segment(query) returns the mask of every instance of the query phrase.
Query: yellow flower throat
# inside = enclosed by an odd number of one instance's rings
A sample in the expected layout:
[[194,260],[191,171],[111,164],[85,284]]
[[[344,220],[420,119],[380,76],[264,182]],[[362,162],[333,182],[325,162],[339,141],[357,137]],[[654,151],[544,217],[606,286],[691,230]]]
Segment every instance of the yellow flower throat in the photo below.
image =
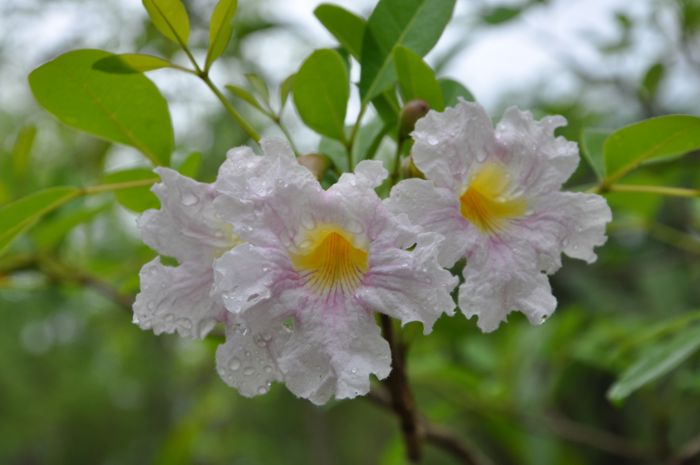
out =
[[345,293],[351,292],[360,285],[362,278],[368,267],[368,254],[365,248],[355,243],[353,236],[341,228],[333,225],[319,225],[307,232],[305,239],[297,249],[289,254],[293,266],[306,280],[306,285],[315,292],[322,295],[327,295],[341,291]]
[[505,195],[509,185],[508,175],[500,165],[490,163],[481,167],[460,197],[460,209],[462,216],[483,233],[495,233],[502,229],[509,219],[515,218],[523,215],[527,208],[527,202],[520,197],[506,198]]

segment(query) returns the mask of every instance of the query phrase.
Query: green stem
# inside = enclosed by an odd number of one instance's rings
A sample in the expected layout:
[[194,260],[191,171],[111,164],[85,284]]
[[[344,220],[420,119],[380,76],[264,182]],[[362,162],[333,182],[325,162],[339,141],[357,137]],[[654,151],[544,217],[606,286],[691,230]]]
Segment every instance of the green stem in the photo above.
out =
[[232,105],[211,80],[207,74],[201,72],[197,74],[212,91],[224,106],[227,111],[241,128],[250,138],[256,142],[260,142],[260,136],[258,133]]
[[91,195],[105,192],[109,192],[149,186],[158,181],[157,177],[151,179],[147,179],[132,181],[117,183],[106,184],[84,187],[81,191],[79,195]]
[[271,119],[278,127],[286,137],[289,143],[291,148],[296,156],[299,157],[300,153],[295,143],[294,142],[292,137],[287,128],[282,121],[280,116],[272,114],[267,114]]
[[608,191],[615,192],[642,193],[654,194],[679,197],[700,197],[700,190],[694,189],[672,187],[660,186],[638,185],[628,185],[614,184],[607,187]]
[[348,171],[352,172],[354,168],[353,153],[352,155],[353,149],[359,129],[361,125],[362,119],[367,109],[367,104],[363,103],[358,114],[356,121],[353,127],[349,138],[345,143],[347,153],[348,163]]
[[392,183],[393,185],[397,184],[400,180],[401,176],[401,156],[403,147],[406,139],[399,137],[397,141],[395,156],[394,165],[392,176]]

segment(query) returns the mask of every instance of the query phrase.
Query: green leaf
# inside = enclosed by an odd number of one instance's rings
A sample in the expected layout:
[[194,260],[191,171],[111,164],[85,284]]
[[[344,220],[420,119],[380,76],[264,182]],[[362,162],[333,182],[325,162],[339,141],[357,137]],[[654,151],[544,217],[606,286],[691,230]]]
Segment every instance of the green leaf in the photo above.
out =
[[394,56],[400,91],[404,103],[416,99],[420,99],[426,101],[431,108],[440,111],[444,111],[444,102],[441,88],[431,67],[426,63],[416,54],[406,47],[400,46],[395,48]]
[[[114,191],[115,196],[118,202],[126,208],[135,212],[142,212],[151,208],[158,208],[160,204],[159,200],[151,191],[149,186],[143,186],[130,189],[122,189]],[[144,168],[132,168],[107,174],[103,180],[103,184],[113,184],[152,179],[154,183],[159,181],[158,176],[151,170]]]
[[156,56],[145,54],[132,53],[130,54],[124,54],[109,56],[99,60],[93,65],[94,69],[112,73],[137,73],[150,71],[163,68],[172,67],[172,63],[162,58]]
[[269,94],[269,90],[265,81],[258,75],[254,73],[246,73],[245,76],[255,92],[259,95],[268,106],[270,101]]
[[78,225],[89,222],[97,216],[111,208],[111,203],[105,203],[97,206],[88,206],[84,205],[72,211],[54,218],[39,225],[34,229],[30,236],[38,249],[45,250],[57,246],[63,238]]
[[232,84],[228,84],[224,87],[234,95],[239,98],[243,100],[258,110],[263,113],[268,113],[257,100],[250,92],[245,89]]
[[619,403],[636,390],[667,374],[682,363],[700,348],[700,326],[695,325],[684,329],[671,338],[655,344],[642,353],[639,359],[626,369],[615,383],[610,388],[607,395],[612,402]]
[[29,195],[9,204],[0,207],[0,255],[4,252],[19,235],[30,227],[41,217],[80,195],[80,189],[73,187],[53,187]]
[[687,115],[670,115],[649,119],[626,127],[616,131],[607,139],[604,145],[604,155],[609,181],[615,181],[645,162],[678,156],[700,148],[700,118]]
[[177,170],[181,174],[189,177],[195,179],[199,173],[201,166],[202,160],[202,156],[200,152],[193,152],[181,163]]
[[320,4],[314,11],[315,16],[323,25],[353,57],[359,61],[361,60],[362,43],[366,25],[366,21],[362,18],[347,10],[339,6],[331,4]]
[[363,103],[368,102],[391,86],[395,81],[396,75],[393,63],[393,52],[396,47],[402,45],[408,48],[420,56],[424,56],[437,42],[450,19],[455,5],[455,0],[380,0],[368,20],[363,40],[361,59],[360,95]]
[[311,128],[320,134],[341,141],[345,141],[344,124],[349,96],[349,82],[348,71],[344,61],[336,51],[329,49],[320,49],[313,52],[302,65],[297,74],[293,84],[293,94],[294,102],[303,121]]
[[47,110],[66,124],[110,141],[118,142],[135,147],[156,165],[167,165],[173,148],[173,131],[167,103],[154,84],[141,74],[111,74],[92,69],[97,61],[112,55],[106,52],[97,50],[78,50],[64,54],[34,70],[29,77],[30,86],[37,101]]
[[460,96],[465,100],[470,101],[476,101],[473,95],[467,88],[457,81],[447,78],[438,79],[439,86],[440,85],[445,106],[447,107],[457,105]]
[[233,30],[232,22],[237,8],[237,0],[219,0],[211,16],[209,34],[209,46],[206,57],[205,68],[208,70],[212,63],[222,55],[231,37]]
[[484,23],[491,25],[499,25],[510,21],[518,17],[522,12],[522,8],[503,6],[498,6],[484,11],[481,16]]
[[604,151],[604,144],[606,140],[610,135],[612,131],[604,129],[594,128],[584,128],[581,134],[580,140],[583,157],[590,165],[599,181],[601,181],[605,178],[606,174],[605,160],[603,155]]
[[665,75],[665,66],[661,63],[656,63],[647,70],[642,80],[642,88],[648,98],[653,99],[657,94],[659,86]]
[[26,176],[30,162],[31,151],[35,140],[37,131],[35,126],[30,125],[22,128],[19,132],[12,150],[12,165],[14,177],[23,178]]
[[279,86],[280,107],[282,110],[285,106],[289,95],[292,90],[296,73],[289,75]]
[[188,42],[190,29],[189,18],[186,10],[183,4],[180,0],[142,0],[144,6],[147,11],[154,26],[167,38],[184,47]]

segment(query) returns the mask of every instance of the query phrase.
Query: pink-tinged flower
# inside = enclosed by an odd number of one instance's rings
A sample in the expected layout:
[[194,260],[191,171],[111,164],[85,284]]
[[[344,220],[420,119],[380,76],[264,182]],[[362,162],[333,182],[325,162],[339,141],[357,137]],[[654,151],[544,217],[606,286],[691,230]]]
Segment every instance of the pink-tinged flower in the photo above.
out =
[[561,253],[592,263],[596,258],[593,248],[606,242],[605,226],[611,219],[610,209],[602,197],[592,194],[561,192],[561,186],[571,176],[579,161],[577,146],[561,137],[554,137],[554,130],[567,122],[562,116],[552,116],[536,122],[530,113],[510,107],[495,129],[483,108],[477,104],[463,101],[441,113],[432,111],[417,123],[413,136],[415,143],[412,153],[415,163],[428,180],[414,179],[402,181],[394,187],[387,203],[392,212],[407,214],[410,220],[424,230],[439,233],[446,238],[440,245],[440,263],[448,268],[461,258],[466,256],[465,281],[459,288],[459,305],[467,317],[477,315],[479,327],[484,331],[495,330],[511,310],[521,310],[533,324],[540,324],[555,310],[556,300],[552,295],[547,275],[555,272],[561,265]]
[[197,182],[166,168],[157,168],[163,182],[154,186],[153,190],[161,202],[161,209],[145,211],[138,222],[144,242],[163,255],[177,259],[178,266],[165,266],[158,257],[144,265],[140,273],[141,291],[137,296],[133,308],[133,320],[143,329],[152,329],[156,334],[176,332],[183,337],[204,338],[219,322],[226,326],[227,342],[222,347],[230,348],[235,340],[235,347],[231,350],[237,354],[241,364],[263,360],[267,368],[257,375],[242,377],[233,383],[243,395],[252,396],[260,393],[260,387],[280,378],[280,374],[268,352],[259,346],[260,335],[247,330],[225,309],[220,295],[213,292],[214,272],[212,267],[215,259],[225,252],[239,245],[241,241],[233,233],[231,225],[223,221],[214,210],[214,203],[217,193],[212,185]]
[[[384,378],[390,372],[390,350],[375,321],[375,312],[381,312],[406,322],[421,321],[427,334],[441,313],[453,313],[454,304],[449,293],[456,284],[455,278],[439,266],[437,255],[438,236],[431,234],[421,236],[390,214],[374,190],[387,175],[380,162],[361,162],[353,174],[343,174],[338,183],[325,191],[309,171],[299,166],[285,142],[263,139],[264,156],[257,156],[247,147],[233,150],[221,169],[215,186],[220,193],[214,204],[223,218],[236,218],[232,225],[236,233],[245,243],[224,254],[215,263],[215,293],[222,293],[225,306],[248,330],[258,335],[257,345],[271,353],[287,387],[295,394],[320,405],[331,398],[351,398],[369,391],[369,374]],[[243,363],[235,349],[236,339],[232,338],[217,354],[219,373],[231,384],[240,377],[253,376],[268,369],[267,362]]]

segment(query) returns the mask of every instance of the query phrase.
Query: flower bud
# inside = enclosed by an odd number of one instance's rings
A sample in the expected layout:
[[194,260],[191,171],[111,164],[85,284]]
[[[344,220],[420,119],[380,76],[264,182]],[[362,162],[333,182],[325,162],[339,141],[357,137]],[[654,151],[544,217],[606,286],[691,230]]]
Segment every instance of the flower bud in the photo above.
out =
[[413,130],[417,121],[428,113],[430,107],[426,101],[418,99],[409,101],[405,104],[400,117],[400,124],[399,135],[400,139],[406,139]]
[[322,179],[326,171],[330,166],[330,161],[328,157],[322,154],[314,153],[298,156],[298,163],[307,168],[318,180]]

